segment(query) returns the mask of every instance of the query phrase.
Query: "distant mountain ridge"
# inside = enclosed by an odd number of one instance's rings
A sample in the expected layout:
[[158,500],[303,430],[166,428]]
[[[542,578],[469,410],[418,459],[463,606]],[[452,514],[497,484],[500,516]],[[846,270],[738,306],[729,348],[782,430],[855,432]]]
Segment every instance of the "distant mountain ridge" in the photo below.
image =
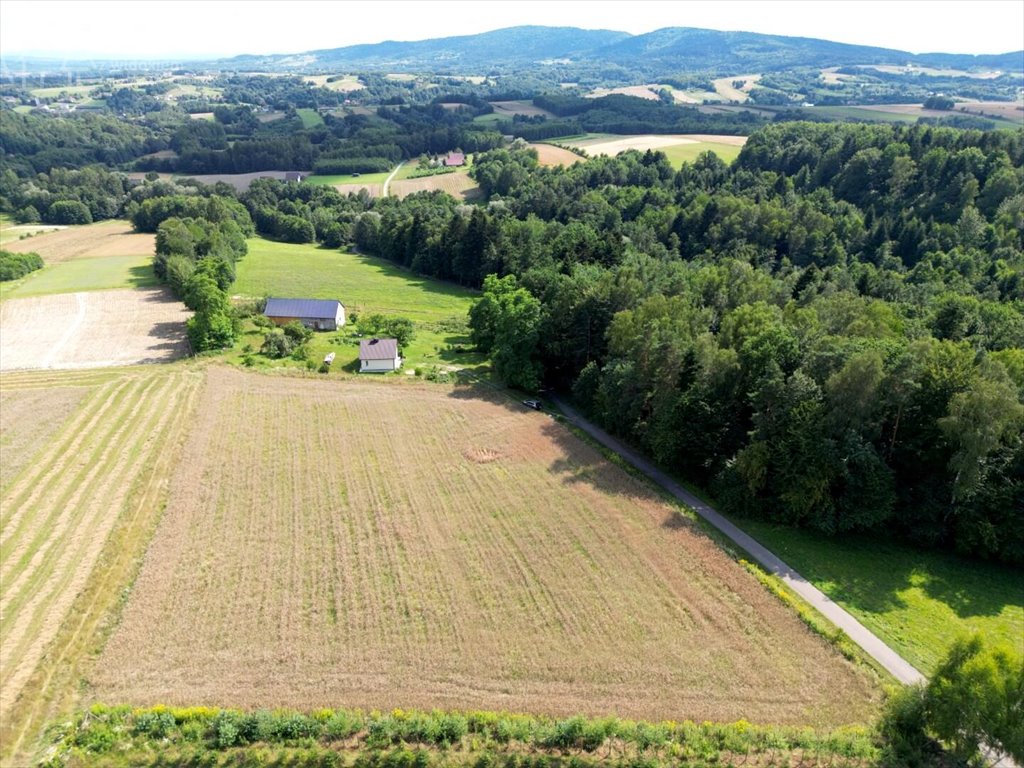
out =
[[525,67],[568,60],[574,64],[615,64],[626,67],[689,70],[767,71],[797,66],[839,66],[857,64],[914,65],[966,69],[984,68],[1024,72],[1024,50],[990,55],[938,53],[914,54],[899,50],[834,42],[822,39],[680,27],[669,27],[638,35],[609,30],[586,30],[570,27],[518,26],[477,34],[406,42],[394,41],[315,50],[300,54],[244,55],[216,61],[219,67],[255,68],[260,67],[300,70],[336,67],[355,69],[399,71],[447,71],[460,74],[482,74],[496,67]]

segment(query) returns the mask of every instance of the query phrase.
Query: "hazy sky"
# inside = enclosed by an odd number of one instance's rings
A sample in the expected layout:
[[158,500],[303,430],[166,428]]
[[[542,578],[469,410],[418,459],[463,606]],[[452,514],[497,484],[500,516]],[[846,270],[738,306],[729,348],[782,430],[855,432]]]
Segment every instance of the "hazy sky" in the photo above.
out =
[[6,57],[35,52],[71,57],[142,58],[228,56],[243,53],[286,53],[387,40],[414,40],[473,33],[523,24],[611,29],[640,33],[668,26],[686,26],[823,38],[836,41],[895,48],[911,52],[1000,53],[1024,49],[1024,3],[1020,0],[699,0],[291,0],[19,0],[0,0],[0,52]]

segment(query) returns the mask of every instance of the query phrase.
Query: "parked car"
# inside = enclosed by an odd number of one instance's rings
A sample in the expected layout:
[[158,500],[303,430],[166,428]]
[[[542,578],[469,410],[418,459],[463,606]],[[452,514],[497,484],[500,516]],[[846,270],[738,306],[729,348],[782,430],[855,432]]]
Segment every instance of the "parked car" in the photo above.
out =
[[542,405],[540,401],[536,400],[528,399],[530,400],[523,400],[522,403],[525,406],[538,411],[542,410]]

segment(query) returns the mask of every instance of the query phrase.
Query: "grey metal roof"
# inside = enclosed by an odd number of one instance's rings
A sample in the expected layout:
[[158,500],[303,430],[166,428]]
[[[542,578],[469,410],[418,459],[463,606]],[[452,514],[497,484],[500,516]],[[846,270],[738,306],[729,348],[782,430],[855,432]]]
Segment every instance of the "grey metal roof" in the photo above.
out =
[[360,360],[378,360],[393,359],[398,357],[398,348],[396,339],[378,339],[365,339],[360,341]]
[[334,319],[337,315],[338,308],[341,303],[335,300],[297,299],[268,298],[264,315],[268,317],[285,317],[327,319]]

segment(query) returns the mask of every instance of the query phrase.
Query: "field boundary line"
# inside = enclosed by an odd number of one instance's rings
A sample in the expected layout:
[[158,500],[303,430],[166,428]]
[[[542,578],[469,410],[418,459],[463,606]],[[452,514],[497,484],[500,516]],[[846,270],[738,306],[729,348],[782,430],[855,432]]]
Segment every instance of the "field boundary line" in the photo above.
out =
[[838,628],[902,684],[912,684],[925,681],[925,676],[869,630],[852,615],[833,601],[794,569],[748,534],[729,521],[712,507],[684,488],[662,471],[614,438],[582,417],[576,410],[554,394],[550,394],[548,398],[561,409],[569,422],[618,455],[695,512],[745,551],[770,573],[774,575]]

